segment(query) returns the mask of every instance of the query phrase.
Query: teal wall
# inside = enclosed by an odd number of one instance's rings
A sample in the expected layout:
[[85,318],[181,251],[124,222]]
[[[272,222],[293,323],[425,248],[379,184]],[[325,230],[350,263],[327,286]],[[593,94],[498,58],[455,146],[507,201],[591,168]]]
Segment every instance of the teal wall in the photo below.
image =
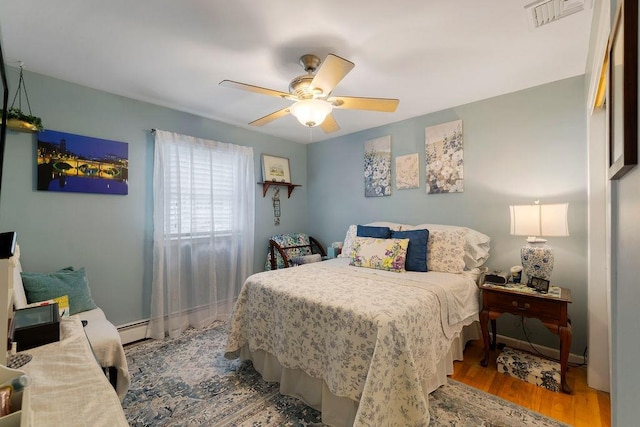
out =
[[[155,128],[213,140],[254,147],[256,183],[261,180],[260,154],[265,153],[290,158],[292,182],[303,185],[294,191],[291,198],[281,197],[281,226],[273,226],[272,190],[263,199],[261,188],[256,184],[255,257],[255,272],[263,269],[269,236],[281,232],[298,231],[307,229],[306,179],[307,149],[305,145],[283,140],[192,115],[110,94],[25,71],[25,80],[33,113],[41,117],[47,129],[129,143],[129,195],[123,196],[75,193],[49,193],[36,190],[36,135],[8,131],[0,203],[0,231],[17,230],[22,256],[21,261],[25,271],[49,272],[69,265],[86,268],[94,299],[114,324],[119,325],[147,318],[149,314],[149,301],[152,271],[152,206],[153,138],[149,130]],[[11,98],[15,92],[18,78],[18,69],[7,68]]]
[[[585,114],[584,78],[581,76],[458,107],[310,145],[308,152],[308,188],[309,233],[325,243],[342,240],[349,225],[379,220],[413,224],[434,223],[464,225],[478,230],[492,237],[492,250],[488,266],[493,269],[505,269],[520,264],[520,248],[525,244],[525,237],[509,235],[509,204],[528,204],[539,198],[544,203],[569,202],[569,237],[549,238],[548,244],[554,248],[556,261],[552,279],[557,284],[571,289],[573,300],[570,311],[573,322],[573,353],[582,354],[587,344],[587,284],[586,280],[587,214],[587,152]],[[425,127],[458,119],[463,119],[465,192],[452,194],[425,194]],[[365,140],[391,134],[393,157],[417,152],[420,156],[420,189],[396,190],[393,175],[393,193],[390,197],[364,198],[363,157]],[[558,345],[559,339],[536,321],[526,321],[526,328],[532,341],[553,347]],[[525,339],[519,318],[506,315],[497,320],[499,332],[521,339]]]

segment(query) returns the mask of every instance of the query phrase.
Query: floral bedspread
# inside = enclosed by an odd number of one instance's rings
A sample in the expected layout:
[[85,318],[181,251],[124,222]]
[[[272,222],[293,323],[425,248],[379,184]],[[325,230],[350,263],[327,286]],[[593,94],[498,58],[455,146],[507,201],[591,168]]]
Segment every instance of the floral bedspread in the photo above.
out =
[[335,259],[329,261],[256,274],[247,279],[239,296],[232,318],[226,351],[228,359],[236,357],[245,344],[253,351],[260,349],[275,355],[284,367],[301,369],[309,375],[324,380],[333,394],[359,401],[355,426],[384,425],[429,425],[428,398],[423,392],[421,382],[435,371],[437,362],[448,352],[452,339],[458,335],[464,326],[478,319],[478,290],[471,275],[444,273],[398,273],[348,266],[349,259]]

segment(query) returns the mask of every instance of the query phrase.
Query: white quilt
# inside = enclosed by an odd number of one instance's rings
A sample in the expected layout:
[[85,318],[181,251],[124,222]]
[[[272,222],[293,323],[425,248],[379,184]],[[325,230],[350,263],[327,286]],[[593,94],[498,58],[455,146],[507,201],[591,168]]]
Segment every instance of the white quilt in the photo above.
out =
[[478,319],[478,290],[472,275],[431,272],[425,273],[395,273],[348,266],[348,259],[335,259],[329,261],[256,274],[248,278],[241,291],[233,314],[227,346],[227,358],[237,357],[241,348],[246,345],[253,351],[260,349],[275,355],[283,367],[301,370],[313,377],[324,380],[332,393],[341,397],[347,397],[359,403],[354,425],[428,425],[428,398],[422,390],[421,382],[435,372],[437,363],[449,350],[452,341],[465,326]]

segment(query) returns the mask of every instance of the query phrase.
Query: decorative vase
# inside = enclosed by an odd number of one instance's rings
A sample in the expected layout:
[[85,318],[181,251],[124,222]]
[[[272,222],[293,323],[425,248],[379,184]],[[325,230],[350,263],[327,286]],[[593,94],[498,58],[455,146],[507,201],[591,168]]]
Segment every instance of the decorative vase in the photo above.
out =
[[554,257],[552,248],[543,243],[539,244],[528,244],[522,247],[521,252],[521,258],[523,269],[523,273],[527,275],[527,278],[536,277],[541,278],[549,281],[554,264]]

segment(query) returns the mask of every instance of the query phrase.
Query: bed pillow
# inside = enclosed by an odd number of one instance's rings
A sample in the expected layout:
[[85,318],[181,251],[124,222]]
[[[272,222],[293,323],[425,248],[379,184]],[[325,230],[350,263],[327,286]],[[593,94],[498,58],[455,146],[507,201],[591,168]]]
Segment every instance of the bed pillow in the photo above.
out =
[[388,227],[390,230],[395,231],[401,231],[402,229],[402,224],[390,222],[380,221],[376,221],[378,222],[375,222],[364,224],[365,226],[369,226]]
[[[353,240],[357,235],[357,225],[351,225],[348,229],[343,242],[343,246],[341,254],[337,255],[338,258],[349,258],[353,247]],[[365,226],[387,227],[391,230],[401,231],[402,224],[387,222],[374,222],[365,224]]]
[[350,225],[346,233],[341,253],[336,257],[341,258],[350,258],[353,247],[353,243],[356,236],[357,238],[357,225]]
[[391,233],[389,227],[370,226],[358,225],[357,228],[357,237],[370,237],[375,238],[386,239],[390,237]]
[[404,272],[405,268],[406,256],[409,239],[382,239],[356,236],[354,240],[350,265],[356,266],[398,272]]
[[318,262],[322,261],[322,256],[319,254],[313,254],[311,255],[307,255],[295,257],[290,260],[292,264],[296,265],[300,265]]
[[76,270],[68,270],[64,269],[53,273],[30,273],[22,272],[21,275],[28,303],[32,303],[51,299],[67,295],[69,299],[70,313],[72,315],[97,308],[90,291],[84,268]]
[[432,231],[436,229],[441,230],[461,230],[465,231],[465,242],[464,253],[465,269],[470,270],[481,266],[486,262],[489,257],[490,245],[490,237],[476,230],[467,227],[438,224],[419,224],[421,225],[404,227],[403,230],[410,229],[428,229]]
[[465,255],[465,230],[452,230],[430,229],[427,247],[427,264],[430,271],[436,271],[450,273],[461,273],[465,268],[464,253]]
[[408,238],[409,240],[405,265],[407,271],[428,272],[427,255],[427,246],[429,235],[429,231],[425,229],[422,230],[400,231],[391,231],[391,238],[396,238],[401,239]]

